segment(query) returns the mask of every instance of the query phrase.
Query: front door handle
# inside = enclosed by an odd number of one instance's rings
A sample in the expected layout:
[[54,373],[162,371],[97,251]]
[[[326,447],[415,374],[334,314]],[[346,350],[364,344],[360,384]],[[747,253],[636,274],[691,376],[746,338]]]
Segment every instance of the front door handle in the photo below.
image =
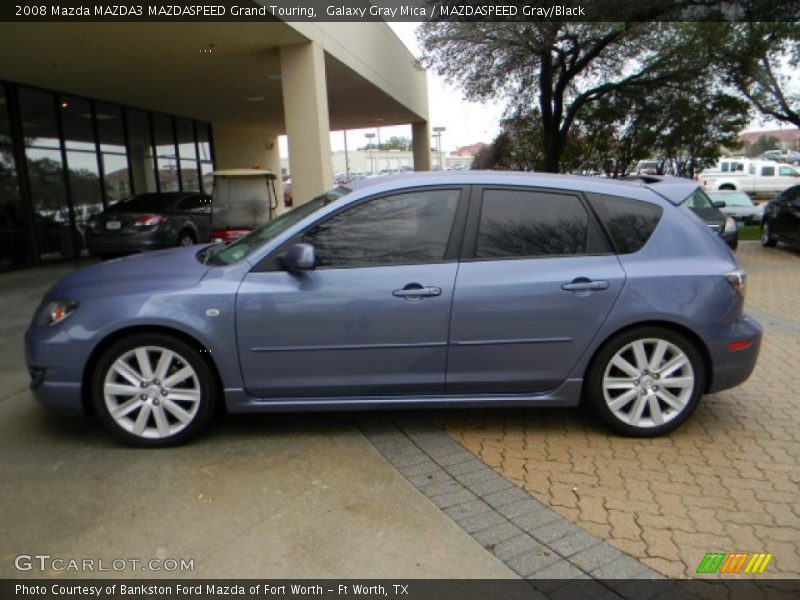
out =
[[401,298],[416,298],[440,296],[442,292],[440,287],[424,287],[417,284],[410,284],[402,289],[395,290],[392,292],[393,296]]
[[566,291],[595,291],[608,289],[609,285],[609,281],[601,280],[593,281],[585,277],[575,278],[572,282],[561,285],[561,288]]

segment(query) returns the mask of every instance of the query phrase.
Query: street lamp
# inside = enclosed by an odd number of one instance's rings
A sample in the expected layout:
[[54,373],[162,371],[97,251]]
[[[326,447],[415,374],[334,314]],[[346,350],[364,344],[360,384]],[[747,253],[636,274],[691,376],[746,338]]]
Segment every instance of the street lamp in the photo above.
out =
[[375,138],[376,133],[366,133],[365,136],[369,141],[368,146],[369,146],[370,162],[370,171],[373,175],[375,171],[374,168],[374,161],[373,148],[372,139]]
[[433,128],[435,138],[437,142],[436,144],[438,159],[439,170],[443,170],[442,160],[441,141],[442,133],[447,130],[444,126],[439,126]]

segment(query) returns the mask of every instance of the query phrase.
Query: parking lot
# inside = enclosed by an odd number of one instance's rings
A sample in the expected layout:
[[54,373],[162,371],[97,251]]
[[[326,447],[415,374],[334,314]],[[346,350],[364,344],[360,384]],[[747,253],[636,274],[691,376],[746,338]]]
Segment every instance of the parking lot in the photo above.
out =
[[743,386],[705,397],[689,422],[672,435],[656,439],[628,439],[610,435],[591,416],[575,410],[458,412],[445,416],[447,432],[486,463],[568,519],[667,576],[684,577],[693,575],[706,552],[770,552],[775,556],[765,576],[800,577],[800,368],[800,253],[786,248],[764,249],[756,242],[741,243],[737,254],[748,275],[747,308],[766,328],[757,370]]
[[[134,450],[119,446],[95,423],[52,415],[34,403],[28,391],[22,352],[22,334],[41,294],[54,279],[79,265],[67,265],[1,275],[4,345],[0,354],[0,478],[0,535],[3,540],[0,576],[25,576],[12,567],[16,554],[37,552],[76,558],[194,558],[195,572],[166,574],[198,577],[253,576],[267,572],[273,577],[510,577],[514,573],[457,524],[404,478],[359,431],[349,414],[224,416],[206,436],[188,446],[169,450]],[[775,555],[764,577],[800,577],[800,409],[798,403],[800,344],[800,253],[785,248],[767,249],[750,242],[740,244],[738,256],[749,275],[747,308],[766,328],[758,369],[744,386],[704,398],[696,414],[678,432],[654,440],[626,439],[609,434],[594,418],[580,410],[490,410],[419,412],[417,416],[438,422],[461,445],[558,514],[665,576],[691,577],[706,552],[768,552]]]

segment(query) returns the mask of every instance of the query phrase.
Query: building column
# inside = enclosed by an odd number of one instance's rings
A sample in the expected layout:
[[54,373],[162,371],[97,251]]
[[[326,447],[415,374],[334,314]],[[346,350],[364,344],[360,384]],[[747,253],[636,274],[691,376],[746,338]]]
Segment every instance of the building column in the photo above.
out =
[[430,132],[429,125],[427,121],[412,122],[412,143],[414,166],[414,171],[427,171],[431,170]]
[[294,207],[302,204],[331,188],[333,179],[324,51],[321,46],[313,42],[281,46],[280,51],[283,103],[289,154],[289,164],[292,177],[292,193]]

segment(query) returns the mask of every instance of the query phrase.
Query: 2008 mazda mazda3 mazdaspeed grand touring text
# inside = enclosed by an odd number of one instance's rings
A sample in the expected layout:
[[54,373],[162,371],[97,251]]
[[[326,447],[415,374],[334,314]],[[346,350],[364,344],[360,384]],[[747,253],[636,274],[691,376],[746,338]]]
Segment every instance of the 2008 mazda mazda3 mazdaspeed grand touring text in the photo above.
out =
[[464,172],[416,174],[363,180],[316,197],[230,245],[178,248],[106,262],[74,272],[57,282],[45,296],[26,335],[26,352],[34,394],[44,405],[74,413],[94,413],[125,442],[152,447],[185,441],[202,430],[218,407],[232,412],[437,407],[575,406],[584,398],[613,429],[624,434],[650,436],[673,430],[691,414],[701,396],[745,382],[755,365],[761,340],[761,326],[743,314],[745,278],[730,250],[683,203],[691,194],[704,194],[693,181],[669,178],[627,181],[526,173]]

